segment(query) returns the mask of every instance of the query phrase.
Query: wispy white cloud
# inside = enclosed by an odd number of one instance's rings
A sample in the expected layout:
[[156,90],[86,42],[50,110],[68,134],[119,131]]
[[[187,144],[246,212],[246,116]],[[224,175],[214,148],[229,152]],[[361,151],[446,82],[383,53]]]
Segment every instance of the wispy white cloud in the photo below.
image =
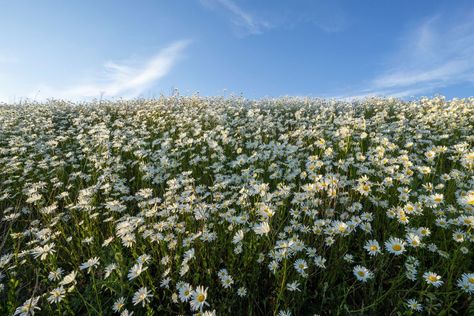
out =
[[249,12],[245,10],[234,1],[230,0],[200,0],[201,4],[211,9],[222,9],[229,13],[231,18],[231,23],[236,27],[240,35],[260,34],[271,27],[271,24],[263,19],[256,17]]
[[137,64],[129,62],[121,62],[109,61],[104,64],[101,74],[91,79],[87,82],[61,88],[53,88],[47,85],[39,85],[28,97],[35,99],[43,99],[51,97],[75,100],[103,97],[107,98],[120,97],[130,98],[137,97],[157,81],[168,74],[182,56],[184,50],[190,43],[189,39],[174,42],[147,60],[141,62]]
[[295,0],[291,3],[298,3],[295,9],[289,11],[285,9],[287,17],[285,24],[294,24],[303,23],[316,25],[321,30],[327,33],[334,33],[341,32],[347,29],[350,20],[347,15],[342,3],[338,0],[328,1],[302,0]]
[[253,10],[245,9],[239,4],[239,0],[199,0],[203,6],[229,16],[229,20],[234,27],[237,35],[241,36],[261,34],[271,29],[278,28],[291,28],[299,24],[312,24],[316,26],[321,30],[328,33],[340,32],[347,27],[348,21],[344,11],[338,0],[328,1],[301,0],[283,1],[275,1],[264,8],[258,8],[258,3],[254,1],[248,1],[253,4]]
[[404,97],[436,93],[442,88],[458,84],[474,84],[474,11],[450,15],[449,17],[439,14],[426,19],[400,40],[400,46],[387,63],[384,70],[367,82],[364,88],[348,94],[344,97],[352,95],[359,96],[383,95],[388,96]]

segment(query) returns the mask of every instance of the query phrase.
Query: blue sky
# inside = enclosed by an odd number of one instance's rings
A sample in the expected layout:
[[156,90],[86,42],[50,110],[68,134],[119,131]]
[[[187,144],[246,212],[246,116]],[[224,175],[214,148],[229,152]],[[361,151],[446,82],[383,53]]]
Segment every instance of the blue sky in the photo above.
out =
[[41,100],[52,97],[76,100],[84,100],[97,97],[112,98],[155,97],[161,94],[168,95],[176,88],[183,95],[243,95],[250,98],[284,96],[282,95],[345,98],[379,95],[409,98],[415,96],[442,94],[449,98],[474,96],[474,1],[401,1],[235,0],[191,0],[159,1],[83,0],[79,1],[49,0],[0,0],[0,101],[11,102],[27,98]]

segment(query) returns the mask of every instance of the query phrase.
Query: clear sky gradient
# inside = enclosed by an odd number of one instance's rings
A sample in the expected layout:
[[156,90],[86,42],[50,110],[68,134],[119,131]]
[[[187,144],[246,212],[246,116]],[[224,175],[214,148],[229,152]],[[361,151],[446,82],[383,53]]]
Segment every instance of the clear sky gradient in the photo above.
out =
[[373,95],[395,96],[404,98],[442,94],[449,98],[474,96],[474,1],[400,1],[236,0],[202,0],[150,1],[90,0],[73,1],[59,0],[0,0],[0,101],[11,102],[27,98],[41,100],[52,97],[69,99],[155,97],[161,94],[168,95],[176,88],[183,95],[243,95],[250,98],[285,96],[283,95],[346,98]]

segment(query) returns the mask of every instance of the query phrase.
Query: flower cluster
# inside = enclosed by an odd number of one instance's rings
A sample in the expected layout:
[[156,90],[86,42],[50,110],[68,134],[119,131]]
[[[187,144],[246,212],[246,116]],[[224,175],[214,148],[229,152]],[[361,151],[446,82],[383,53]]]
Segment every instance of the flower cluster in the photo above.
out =
[[165,314],[234,315],[257,314],[289,315],[310,314],[386,314],[395,310],[407,314],[425,311],[435,314],[465,313],[474,292],[474,148],[474,99],[423,98],[412,101],[374,98],[352,102],[296,98],[249,100],[241,98],[172,97],[149,100],[107,101],[77,104],[53,100],[45,104],[0,105],[0,315],[67,314],[99,314],[138,315]]

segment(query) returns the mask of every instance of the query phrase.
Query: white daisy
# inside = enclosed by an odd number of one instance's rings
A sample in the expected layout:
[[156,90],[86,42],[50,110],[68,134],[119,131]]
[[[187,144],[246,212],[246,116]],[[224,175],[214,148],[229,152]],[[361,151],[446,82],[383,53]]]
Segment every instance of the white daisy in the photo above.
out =
[[202,311],[203,306],[209,306],[209,303],[206,302],[207,296],[207,287],[205,290],[203,286],[198,286],[194,292],[193,290],[192,299],[190,302],[191,309],[194,311]]
[[377,240],[370,240],[365,243],[364,248],[369,254],[369,255],[373,256],[377,255],[381,253],[381,249],[379,244]]
[[398,255],[402,254],[405,250],[405,247],[406,243],[404,240],[394,237],[390,237],[390,239],[389,240],[385,242],[385,247],[387,251],[393,254]]
[[303,276],[306,276],[306,272],[305,271],[308,267],[307,262],[303,259],[299,259],[294,262],[294,267],[299,274]]
[[464,273],[461,277],[457,282],[457,286],[461,289],[467,293],[472,294],[474,294],[474,273]]
[[247,289],[244,287],[240,287],[237,291],[237,295],[240,297],[245,297],[247,294]]
[[427,283],[432,285],[436,287],[439,287],[445,282],[441,281],[441,276],[438,275],[438,274],[428,271],[423,274],[423,277]]
[[358,280],[363,282],[367,282],[369,279],[373,278],[373,273],[363,266],[358,265],[354,267],[353,272],[353,273],[357,279]]
[[424,309],[423,308],[422,304],[418,303],[419,302],[415,299],[408,299],[406,303],[408,308],[412,309],[411,310],[420,312]]
[[269,222],[262,222],[262,223],[255,225],[253,229],[256,234],[259,235],[267,235],[270,231],[270,227],[268,223]]
[[50,290],[50,295],[47,299],[50,304],[55,303],[59,303],[65,296],[66,291],[64,289],[61,285],[60,287],[56,288],[51,291]]
[[22,306],[17,307],[13,315],[13,316],[17,315],[24,316],[34,315],[35,314],[35,310],[41,310],[41,308],[37,306],[40,297],[39,296],[37,297],[33,297],[25,301]]
[[183,302],[188,302],[191,297],[193,293],[193,289],[191,285],[187,283],[184,283],[179,289],[179,299]]
[[116,312],[120,312],[125,306],[125,298],[123,297],[119,297],[114,303],[112,309]]
[[129,281],[136,278],[137,277],[144,271],[147,270],[147,267],[143,267],[142,263],[135,263],[129,271],[128,275],[127,276]]
[[142,303],[142,307],[146,306],[144,305],[148,303],[149,303],[150,299],[152,296],[150,291],[148,291],[146,287],[141,287],[138,291],[134,293],[134,295],[132,299],[133,304],[136,305],[140,303]]
[[92,270],[94,268],[98,266],[99,264],[99,258],[97,257],[93,257],[95,258],[91,258],[85,262],[80,265],[80,270],[84,270],[87,269],[87,273],[89,274]]

